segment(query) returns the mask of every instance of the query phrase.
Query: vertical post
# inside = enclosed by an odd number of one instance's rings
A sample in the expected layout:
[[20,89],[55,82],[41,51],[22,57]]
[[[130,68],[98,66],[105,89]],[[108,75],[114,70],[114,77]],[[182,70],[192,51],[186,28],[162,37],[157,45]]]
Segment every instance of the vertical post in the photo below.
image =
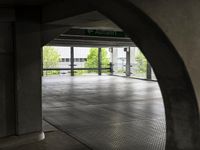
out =
[[135,57],[135,47],[130,47],[130,68],[131,66],[130,72],[131,76],[133,74],[134,76],[135,72],[135,60],[136,62]]
[[71,76],[74,76],[74,47],[71,47],[70,55],[71,53],[70,57],[72,58],[70,59],[71,63],[70,68],[71,66]]
[[129,48],[125,48],[124,50],[126,53],[126,76],[128,76],[129,77],[131,73],[130,70],[130,46]]
[[150,63],[147,61],[147,67],[146,78],[149,80],[153,79],[152,78],[152,71]]
[[44,72],[43,67],[44,66],[43,63],[43,46],[41,49],[41,76],[43,77],[44,76]]
[[98,75],[101,75],[102,73],[102,68],[101,70],[102,61],[101,63],[102,57],[102,52],[101,54],[102,50],[101,48],[98,48]]
[[110,75],[113,75],[114,71],[113,70],[113,64],[114,63],[110,62]]
[[[14,57],[13,44],[12,39],[13,41],[12,32],[12,24],[10,23],[5,23],[1,22],[0,25],[0,35],[1,39],[0,46],[1,47],[0,52],[0,66],[1,70],[0,77],[0,138],[15,134],[15,113],[16,115],[15,109],[14,90]],[[10,142],[7,143],[10,144]]]
[[118,63],[117,65],[118,61],[118,49],[116,48],[112,48],[112,63],[113,67],[112,65],[113,69],[113,73],[114,75],[116,71],[117,72]]
[[113,75],[114,72],[113,67],[113,48],[111,47],[110,49],[111,55],[110,68],[110,72],[111,74],[109,75]]

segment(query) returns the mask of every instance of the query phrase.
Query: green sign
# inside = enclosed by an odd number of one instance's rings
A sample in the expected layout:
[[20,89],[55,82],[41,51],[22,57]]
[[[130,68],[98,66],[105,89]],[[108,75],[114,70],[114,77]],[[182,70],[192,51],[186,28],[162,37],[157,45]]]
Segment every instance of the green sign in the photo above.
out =
[[96,36],[111,37],[126,37],[125,33],[123,32],[117,31],[113,31],[99,30],[85,30],[85,34],[91,36]]

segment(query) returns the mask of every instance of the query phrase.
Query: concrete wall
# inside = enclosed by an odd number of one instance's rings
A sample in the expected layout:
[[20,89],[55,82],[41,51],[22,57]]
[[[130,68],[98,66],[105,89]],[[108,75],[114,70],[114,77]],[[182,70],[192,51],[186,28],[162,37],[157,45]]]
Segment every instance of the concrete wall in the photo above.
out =
[[10,23],[0,23],[0,72],[0,137],[11,135],[15,133],[15,115],[14,96],[14,67],[13,56],[14,58],[13,47],[12,28],[12,24]]
[[164,32],[175,47],[182,58],[186,66],[192,81],[199,104],[200,109],[200,84],[199,80],[200,76],[200,71],[199,67],[200,61],[200,15],[199,11],[200,5],[200,1],[198,0],[185,1],[175,0],[156,0],[152,1],[146,0],[129,0],[133,3],[154,20]]

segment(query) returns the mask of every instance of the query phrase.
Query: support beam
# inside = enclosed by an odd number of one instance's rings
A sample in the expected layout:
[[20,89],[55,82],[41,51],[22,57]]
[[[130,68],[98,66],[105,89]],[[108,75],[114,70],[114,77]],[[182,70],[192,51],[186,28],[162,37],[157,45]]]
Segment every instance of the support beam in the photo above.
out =
[[150,80],[152,79],[152,69],[150,64],[147,60],[147,64],[146,77],[149,81]]
[[[71,1],[55,1],[52,3],[48,4],[44,6],[41,13],[42,13],[41,19],[42,23],[54,23],[56,24],[55,20],[62,20],[70,17],[93,11],[93,8],[84,1],[80,0],[75,0]],[[53,10],[55,11],[52,11]]]
[[[41,84],[41,38],[39,18],[37,15],[38,12],[37,9],[32,11],[26,10],[27,11],[18,10],[20,15],[21,13],[28,15],[20,19],[21,15],[14,25],[15,31],[15,71],[15,81],[16,81],[15,85],[16,115],[16,135],[20,135],[32,133],[42,133],[42,117]],[[33,15],[33,19],[32,16],[30,16]]]
[[15,16],[16,17],[15,13],[15,9],[12,7],[9,8],[5,7],[1,7],[0,12],[0,22],[3,23],[8,22],[6,23],[10,22],[14,22],[16,20]]
[[102,68],[101,70],[102,65],[101,67],[102,63],[102,49],[100,48],[98,48],[98,75],[101,75],[102,73]]
[[117,62],[118,64],[117,58],[118,60],[118,49],[114,47],[112,49],[112,59],[113,69],[113,73],[114,75],[117,71],[117,64],[118,66]]
[[14,87],[14,67],[13,56],[14,58],[12,31],[12,23],[0,23],[0,66],[1,70],[0,77],[0,138],[9,136],[15,134],[15,116]]
[[71,58],[70,59],[71,63],[70,68],[71,66],[71,76],[74,76],[74,47],[71,47],[70,54]]
[[60,34],[64,33],[70,29],[68,26],[64,26],[60,25],[62,26],[55,25],[43,24],[42,27],[41,36],[42,46],[47,45],[45,44],[50,44],[48,43],[55,39],[56,36],[57,38]]
[[135,48],[137,47],[130,47],[130,73],[133,74],[135,73],[135,66],[136,62],[135,55]]
[[113,66],[114,68],[113,59],[113,47],[110,48],[111,56],[110,68],[110,72],[112,76],[114,73],[114,71]]
[[128,78],[131,74],[130,67],[131,66],[130,63],[130,47],[126,48],[124,50],[126,53],[126,75]]

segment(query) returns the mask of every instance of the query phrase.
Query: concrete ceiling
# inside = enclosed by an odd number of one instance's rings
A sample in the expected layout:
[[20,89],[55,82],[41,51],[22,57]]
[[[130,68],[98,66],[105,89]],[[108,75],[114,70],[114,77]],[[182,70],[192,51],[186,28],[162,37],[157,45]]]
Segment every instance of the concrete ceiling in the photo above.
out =
[[71,17],[56,21],[51,23],[52,24],[56,25],[69,26],[73,28],[82,29],[89,29],[104,30],[121,31],[121,29],[110,20],[100,13],[96,11],[92,11],[92,12],[87,13]]
[[47,3],[52,2],[52,0],[0,0],[0,5],[7,5],[5,6],[10,5],[43,5]]
[[[43,25],[43,27],[49,26],[61,28],[66,28],[67,30],[74,29],[79,30],[79,29],[83,30],[87,29],[92,30],[114,31],[118,32],[119,31],[123,31],[109,19],[97,11],[87,3],[87,0],[34,0],[0,0],[0,6],[4,6],[10,8],[11,8],[15,11],[13,8],[18,7],[20,8],[17,11],[21,10],[20,6],[23,6],[24,8],[28,8],[32,6],[37,6],[32,8],[36,8],[38,7],[41,11],[41,22]],[[117,41],[116,42],[114,38],[112,41],[118,44],[120,42],[124,43],[123,38],[121,41],[121,39]],[[125,39],[126,44],[128,42],[132,44],[129,39]],[[96,41],[103,41],[102,39],[98,40]],[[68,39],[67,40],[71,39],[71,37]],[[85,39],[89,41],[91,40]]]
[[[47,23],[49,24],[65,26],[73,28],[84,29],[108,30],[120,31],[120,28],[107,18],[98,12],[92,9],[90,5],[88,4],[86,0],[34,0],[0,0],[0,6],[3,7],[14,8],[15,6],[19,7],[20,6],[26,6],[24,7],[31,6],[38,6],[43,9],[42,10],[42,15],[44,19],[45,17],[44,21],[47,18],[53,18],[53,19],[49,21],[48,19]],[[61,16],[61,18],[54,17],[57,16]]]

